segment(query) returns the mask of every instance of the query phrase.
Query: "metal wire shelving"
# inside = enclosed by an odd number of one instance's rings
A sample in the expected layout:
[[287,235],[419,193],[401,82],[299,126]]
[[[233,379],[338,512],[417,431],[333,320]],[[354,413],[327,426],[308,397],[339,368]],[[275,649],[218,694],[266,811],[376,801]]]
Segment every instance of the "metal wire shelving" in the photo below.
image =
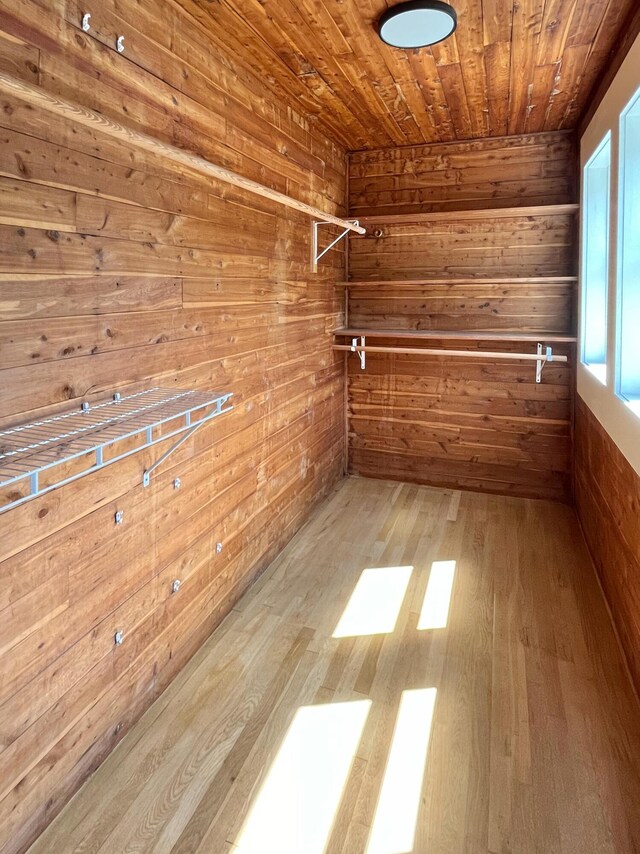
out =
[[142,484],[148,487],[152,472],[202,425],[234,408],[227,403],[233,393],[200,391],[158,387],[125,396],[115,392],[111,399],[95,404],[83,403],[81,409],[55,415],[27,424],[19,425],[0,431],[0,514],[8,510],[140,451],[175,437],[180,437],[142,475]]

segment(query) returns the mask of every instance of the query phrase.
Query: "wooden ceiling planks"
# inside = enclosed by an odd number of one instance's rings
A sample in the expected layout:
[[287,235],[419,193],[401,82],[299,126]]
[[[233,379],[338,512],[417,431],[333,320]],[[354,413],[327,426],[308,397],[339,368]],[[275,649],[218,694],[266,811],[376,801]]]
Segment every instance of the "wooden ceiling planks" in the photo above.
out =
[[232,41],[245,61],[279,92],[283,89],[298,98],[307,112],[347,148],[358,150],[575,128],[637,2],[632,0],[454,0],[459,22],[455,36],[432,48],[404,52],[384,45],[377,36],[376,23],[381,13],[394,3],[382,0],[268,0],[173,0],[205,25],[222,45]]
[[637,4],[630,12],[620,30],[620,35],[616,42],[616,52],[605,65],[593,88],[592,94],[578,120],[578,133],[580,137],[588,125],[621,66],[635,40],[640,33],[640,4]]

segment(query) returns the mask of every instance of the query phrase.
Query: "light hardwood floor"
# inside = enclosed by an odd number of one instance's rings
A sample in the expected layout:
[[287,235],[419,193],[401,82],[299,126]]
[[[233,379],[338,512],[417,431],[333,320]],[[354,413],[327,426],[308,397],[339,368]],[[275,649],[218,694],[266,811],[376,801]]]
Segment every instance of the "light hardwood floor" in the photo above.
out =
[[[77,852],[231,852],[287,853],[309,781],[317,785],[317,800],[332,807],[315,829],[329,852],[392,854],[407,852],[490,854],[606,854],[640,852],[640,713],[572,509],[559,504],[443,490],[350,477],[318,510],[167,690],[33,847],[33,854]],[[408,566],[414,569],[365,574],[358,594],[384,589],[383,598],[370,598],[360,616],[360,630],[377,615],[393,621],[395,600],[401,604],[393,632],[333,638],[360,576],[367,569]],[[440,562],[456,561],[445,627],[419,629],[424,600],[433,606]],[[270,770],[274,764],[282,773],[294,731],[307,733],[297,744],[299,782]],[[418,698],[418,717],[399,713],[399,704]],[[399,823],[384,830],[384,799]],[[421,749],[431,731],[423,777]],[[287,798],[288,819],[283,823],[279,799]],[[411,815],[413,801],[417,810],[414,843]],[[426,705],[435,698],[431,727]],[[390,781],[380,798],[385,773]],[[251,848],[252,831],[261,841]]]

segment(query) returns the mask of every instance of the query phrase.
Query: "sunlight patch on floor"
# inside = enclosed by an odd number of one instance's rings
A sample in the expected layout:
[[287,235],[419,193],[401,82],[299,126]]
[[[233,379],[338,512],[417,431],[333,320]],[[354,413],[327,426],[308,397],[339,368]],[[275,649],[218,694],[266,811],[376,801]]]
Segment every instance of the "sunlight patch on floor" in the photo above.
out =
[[412,566],[395,566],[391,567],[367,568],[361,574],[333,635],[334,638],[392,633],[394,629],[406,592],[413,568]]
[[371,700],[354,701],[301,707],[297,712],[271,767],[233,850],[240,854],[322,854],[325,849],[370,708]]
[[367,849],[367,854],[408,854],[413,851],[416,827],[421,796],[437,690],[434,688],[403,691],[400,702],[395,728]]
[[431,566],[431,570],[418,623],[418,630],[445,628],[447,623],[456,565],[456,560],[434,561]]

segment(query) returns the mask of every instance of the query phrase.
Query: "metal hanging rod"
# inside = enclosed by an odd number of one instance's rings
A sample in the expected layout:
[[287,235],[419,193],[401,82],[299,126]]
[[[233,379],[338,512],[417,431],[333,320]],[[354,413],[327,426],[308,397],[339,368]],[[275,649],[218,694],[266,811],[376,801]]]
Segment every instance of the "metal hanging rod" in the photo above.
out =
[[308,215],[315,219],[336,225],[359,234],[366,234],[366,229],[352,222],[333,215],[249,179],[221,166],[217,165],[194,153],[177,147],[121,124],[107,116],[49,93],[41,87],[35,86],[0,71],[0,91],[16,97],[49,113],[60,116],[151,153],[167,158],[189,170],[241,188]]
[[333,350],[353,352],[359,356],[362,370],[366,367],[365,356],[366,352],[377,353],[442,356],[469,358],[495,359],[509,361],[536,361],[536,383],[540,383],[543,369],[548,362],[566,363],[569,359],[565,355],[554,355],[552,347],[537,343],[537,353],[514,353],[499,351],[457,350],[449,349],[420,348],[385,346],[366,345],[366,335],[358,338],[354,337],[350,345],[333,344]]
[[126,396],[116,393],[110,400],[95,404],[85,403],[78,409],[0,431],[0,513],[42,495],[140,451],[176,436],[181,436],[143,475],[142,484],[148,486],[151,472],[202,425],[233,408],[228,403],[232,393],[202,392],[172,388],[154,388]]

